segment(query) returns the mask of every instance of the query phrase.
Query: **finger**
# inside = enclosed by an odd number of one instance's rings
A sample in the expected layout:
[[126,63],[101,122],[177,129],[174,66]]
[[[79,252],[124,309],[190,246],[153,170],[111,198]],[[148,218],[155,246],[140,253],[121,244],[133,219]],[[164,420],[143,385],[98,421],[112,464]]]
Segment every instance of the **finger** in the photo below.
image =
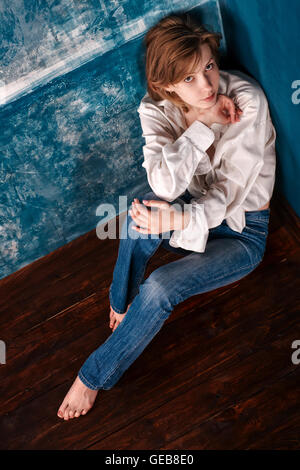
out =
[[236,116],[239,121],[240,121],[240,117],[243,113],[243,109],[242,111],[239,107],[236,107]]
[[[130,211],[129,212],[129,216],[130,214],[132,218],[135,223],[139,226],[146,227],[148,223],[148,216],[144,216],[143,214],[139,213],[135,214]],[[135,228],[135,226],[132,226],[132,228]]]
[[138,210],[142,210],[147,211],[147,210],[143,204],[141,203],[140,202],[136,197],[132,203],[132,207],[134,207],[138,209]]
[[112,308],[111,306],[110,309],[110,318],[111,320],[114,316],[114,312],[115,313],[113,309]]
[[139,214],[137,212],[136,208],[132,208],[132,209],[128,211],[129,214],[136,224],[137,222],[138,224],[138,220]]
[[233,123],[235,122],[235,105],[232,101],[230,104],[229,111],[232,124]]
[[147,228],[139,227],[136,226],[132,228],[136,229],[135,230],[141,233],[147,234],[151,233]]
[[222,114],[226,121],[226,125],[227,124],[231,122],[231,116],[228,112],[227,110],[224,110]]
[[149,211],[148,210],[145,206],[139,203],[132,202],[132,210],[134,214],[143,214],[141,215],[147,216]]
[[144,200],[142,201],[145,205],[149,206],[156,207],[164,209],[169,207],[169,203],[165,201],[149,200]]
[[113,327],[116,320],[116,319],[114,316],[112,319],[111,317],[110,324],[110,328],[112,328]]
[[132,208],[133,212],[136,216],[141,217],[145,220],[147,219],[150,213],[150,212],[147,208],[140,204],[139,205],[135,204],[133,204]]
[[227,123],[234,122],[234,114],[235,106],[233,102],[228,100],[227,99],[224,103],[222,110],[223,114],[226,118],[226,121]]
[[235,122],[239,122],[240,121],[240,117],[236,109],[235,112]]
[[[151,214],[151,209],[146,208],[143,204],[132,203],[132,212],[134,220],[137,224],[137,225],[141,225],[145,226],[147,223]],[[131,211],[129,211],[130,216],[131,215]]]

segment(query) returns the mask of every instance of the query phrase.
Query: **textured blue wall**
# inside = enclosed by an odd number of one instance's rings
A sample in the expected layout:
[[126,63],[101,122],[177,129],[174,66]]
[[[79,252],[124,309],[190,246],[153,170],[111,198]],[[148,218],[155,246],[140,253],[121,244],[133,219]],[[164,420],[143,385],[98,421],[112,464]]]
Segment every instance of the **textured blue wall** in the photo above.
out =
[[299,32],[300,4],[299,0],[225,0],[219,0],[228,50],[228,66],[242,70],[256,78],[264,90],[269,102],[271,116],[277,132],[276,146],[277,160],[277,167],[276,184],[296,212],[300,217],[300,141],[299,137],[300,129],[300,37]]
[[[202,22],[217,31],[223,32],[217,0],[204,1],[172,0],[164,2],[157,0],[74,1],[68,0],[29,1],[11,0],[0,3],[1,66],[0,87],[1,158],[0,163],[0,277],[4,277],[96,227],[100,219],[96,214],[96,208],[103,203],[113,203],[118,214],[119,195],[127,195],[129,205],[134,197],[139,197],[149,190],[146,173],[142,166],[142,147],[144,143],[137,108],[140,100],[146,91],[144,71],[142,39],[146,31],[162,17],[171,12],[193,10]],[[225,53],[226,46],[224,41],[220,52]]]

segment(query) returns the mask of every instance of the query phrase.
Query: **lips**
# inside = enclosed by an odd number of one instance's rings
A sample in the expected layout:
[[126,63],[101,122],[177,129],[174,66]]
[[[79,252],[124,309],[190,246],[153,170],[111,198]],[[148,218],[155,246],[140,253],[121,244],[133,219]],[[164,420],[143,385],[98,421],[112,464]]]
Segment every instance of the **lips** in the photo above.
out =
[[207,101],[211,101],[213,98],[215,94],[214,92],[211,96],[203,100]]

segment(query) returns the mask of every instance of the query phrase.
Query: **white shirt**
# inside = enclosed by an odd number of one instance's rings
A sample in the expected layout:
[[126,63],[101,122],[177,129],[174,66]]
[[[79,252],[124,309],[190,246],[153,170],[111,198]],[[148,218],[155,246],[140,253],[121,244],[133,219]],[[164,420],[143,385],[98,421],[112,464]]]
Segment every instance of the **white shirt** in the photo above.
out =
[[[138,109],[144,138],[146,143],[143,147],[144,161],[142,165],[146,170],[149,184],[155,194],[162,199],[171,202],[188,190],[193,196],[189,205],[185,204],[185,209],[190,211],[191,215],[188,225],[182,230],[175,230],[169,240],[171,246],[204,253],[209,233],[209,229],[220,225],[224,219],[232,230],[241,233],[245,225],[245,211],[256,211],[270,201],[275,183],[276,157],[275,148],[276,132],[271,120],[266,96],[256,80],[242,72],[236,70],[226,71],[220,70],[219,92],[232,98],[243,111],[238,122],[224,125],[215,123],[209,127],[196,119],[187,129],[182,111],[168,100],[153,101],[147,92],[143,98]],[[213,144],[215,150],[214,156],[210,158],[206,151]]]

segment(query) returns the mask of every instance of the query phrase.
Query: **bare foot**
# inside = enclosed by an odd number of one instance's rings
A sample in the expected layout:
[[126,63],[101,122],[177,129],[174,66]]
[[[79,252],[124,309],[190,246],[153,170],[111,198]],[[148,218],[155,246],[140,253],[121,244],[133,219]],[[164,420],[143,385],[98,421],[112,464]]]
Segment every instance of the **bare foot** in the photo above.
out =
[[132,302],[128,305],[126,312],[123,314],[119,314],[113,310],[113,309],[110,305],[110,328],[114,329],[113,330],[113,332],[122,321],[124,319],[127,312],[130,307]]
[[57,416],[66,420],[86,414],[92,407],[98,392],[98,390],[92,390],[85,386],[77,376],[73,384],[64,399],[57,413]]

